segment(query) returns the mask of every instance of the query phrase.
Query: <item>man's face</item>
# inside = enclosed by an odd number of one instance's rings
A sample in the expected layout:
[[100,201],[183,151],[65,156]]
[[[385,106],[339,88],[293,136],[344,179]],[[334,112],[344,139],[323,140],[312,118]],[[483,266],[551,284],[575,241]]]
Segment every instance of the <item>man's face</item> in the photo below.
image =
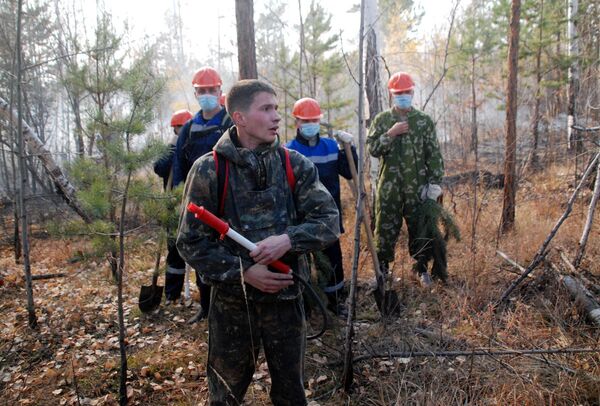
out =
[[261,144],[271,143],[276,140],[278,133],[278,126],[281,118],[277,110],[278,108],[276,97],[272,94],[267,92],[260,92],[254,95],[254,100],[246,112],[238,111],[234,112],[234,119],[239,132],[242,143],[248,148],[252,149]]
[[320,124],[320,118],[310,119],[307,120],[296,118],[296,128],[300,128],[303,124],[308,123],[315,123]]
[[204,94],[210,94],[220,98],[221,94],[221,88],[219,87],[195,87],[194,89],[194,93],[196,97],[196,98]]

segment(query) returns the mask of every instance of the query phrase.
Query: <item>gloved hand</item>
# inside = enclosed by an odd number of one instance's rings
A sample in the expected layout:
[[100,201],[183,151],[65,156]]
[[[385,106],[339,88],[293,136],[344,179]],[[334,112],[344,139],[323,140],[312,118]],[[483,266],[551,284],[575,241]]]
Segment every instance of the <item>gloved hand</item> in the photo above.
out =
[[353,140],[353,135],[347,132],[343,131],[338,131],[336,135],[339,140],[345,143],[351,144]]
[[178,137],[178,135],[173,133],[169,139],[168,144],[171,145],[176,145]]
[[438,197],[442,194],[442,189],[440,185],[434,184],[427,184],[422,188],[421,195],[421,200],[424,201],[427,199],[431,199],[432,200],[437,201]]

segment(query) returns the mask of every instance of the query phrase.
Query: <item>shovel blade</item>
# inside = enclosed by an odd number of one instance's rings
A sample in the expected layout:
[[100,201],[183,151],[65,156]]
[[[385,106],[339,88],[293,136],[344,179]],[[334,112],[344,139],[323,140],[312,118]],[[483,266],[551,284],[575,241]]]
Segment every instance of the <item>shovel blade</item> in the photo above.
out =
[[148,286],[142,286],[140,291],[138,304],[141,311],[145,313],[151,311],[155,309],[160,305],[162,298],[164,287],[156,285],[152,285]]

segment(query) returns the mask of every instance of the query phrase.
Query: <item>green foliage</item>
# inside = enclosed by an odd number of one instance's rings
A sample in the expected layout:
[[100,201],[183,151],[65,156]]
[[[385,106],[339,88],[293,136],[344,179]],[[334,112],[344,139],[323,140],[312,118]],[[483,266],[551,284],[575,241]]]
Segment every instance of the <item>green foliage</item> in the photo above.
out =
[[[154,63],[155,53],[152,47],[134,51],[122,49],[122,39],[116,32],[108,15],[103,15],[100,19],[87,64],[83,66],[73,66],[66,78],[70,86],[90,96],[86,107],[88,120],[84,124],[90,134],[95,134],[92,142],[99,154],[92,158],[80,158],[71,165],[70,172],[78,187],[78,197],[96,221],[83,230],[90,235],[95,251],[115,253],[117,249],[117,231],[125,220],[120,209],[124,199],[131,207],[142,207],[152,201],[159,201],[163,197],[154,191],[157,178],[137,175],[141,170],[148,167],[168,149],[157,141],[145,142],[137,138],[147,131],[147,126],[154,120],[154,112],[166,83],[165,78],[158,74]],[[147,213],[150,220],[154,219],[154,213]]]
[[180,184],[179,186],[170,191],[166,191],[163,195],[157,198],[147,199],[143,202],[142,207],[145,216],[151,218],[159,224],[163,229],[168,230],[170,236],[174,236],[178,226],[180,210],[180,205],[182,198],[184,185]]
[[[428,244],[430,239],[442,239],[446,241],[451,237],[457,241],[461,240],[460,231],[451,214],[435,201],[427,198],[425,201],[420,204],[415,212],[414,217],[417,218],[417,227],[418,233],[415,237],[415,243],[424,245],[416,251],[424,250],[424,247]],[[444,229],[443,237],[439,229],[440,226]]]

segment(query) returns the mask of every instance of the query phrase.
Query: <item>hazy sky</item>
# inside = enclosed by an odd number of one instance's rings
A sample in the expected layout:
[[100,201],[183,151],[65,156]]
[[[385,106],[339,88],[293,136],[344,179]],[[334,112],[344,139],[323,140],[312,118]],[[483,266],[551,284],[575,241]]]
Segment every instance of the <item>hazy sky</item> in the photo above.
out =
[[[220,45],[222,52],[235,51],[236,34],[235,29],[235,11],[234,0],[174,0],[150,3],[146,0],[104,0],[105,7],[117,19],[128,22],[135,39],[142,41],[145,36],[154,37],[167,29],[166,16],[171,14],[175,4],[179,3],[182,13],[184,38],[189,42],[186,52],[196,59],[202,60],[219,46],[217,40],[220,36]],[[359,14],[346,12],[359,0],[344,1],[336,0],[319,0],[319,4],[332,13],[332,24],[336,32],[343,31],[344,48],[350,49],[355,47],[359,29]],[[425,12],[422,23],[419,28],[419,35],[426,36],[434,27],[446,24],[451,4],[451,1],[417,0]],[[298,6],[296,0],[289,0],[285,15],[280,18],[288,23],[292,32],[298,20]],[[95,14],[97,0],[81,0],[84,9],[88,11],[91,19]],[[254,0],[255,20],[265,9],[266,1]],[[302,0],[302,11],[305,16],[310,6],[310,0]]]

